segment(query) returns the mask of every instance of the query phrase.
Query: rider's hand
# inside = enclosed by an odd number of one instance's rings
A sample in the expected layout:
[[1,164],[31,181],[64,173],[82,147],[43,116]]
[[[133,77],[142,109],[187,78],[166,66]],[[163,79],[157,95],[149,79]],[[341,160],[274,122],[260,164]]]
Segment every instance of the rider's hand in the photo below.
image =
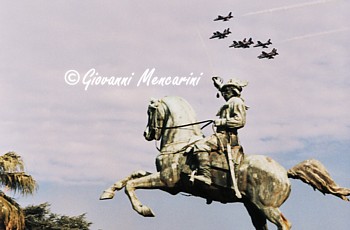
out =
[[222,126],[226,125],[226,119],[217,119],[215,120],[214,121],[214,125],[217,126]]
[[223,82],[222,78],[221,78],[217,76],[213,77],[212,76],[213,83],[214,81],[214,86],[219,89],[220,89],[223,84]]

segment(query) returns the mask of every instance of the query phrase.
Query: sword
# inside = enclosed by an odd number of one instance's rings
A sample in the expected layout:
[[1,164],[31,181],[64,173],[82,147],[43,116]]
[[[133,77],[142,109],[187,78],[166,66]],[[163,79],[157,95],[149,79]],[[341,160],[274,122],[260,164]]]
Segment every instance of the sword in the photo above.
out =
[[230,172],[232,181],[232,185],[234,190],[237,197],[237,198],[241,199],[242,197],[242,196],[238,188],[237,183],[236,177],[235,174],[234,165],[233,161],[232,154],[231,144],[229,142],[227,145],[227,152],[229,167]]

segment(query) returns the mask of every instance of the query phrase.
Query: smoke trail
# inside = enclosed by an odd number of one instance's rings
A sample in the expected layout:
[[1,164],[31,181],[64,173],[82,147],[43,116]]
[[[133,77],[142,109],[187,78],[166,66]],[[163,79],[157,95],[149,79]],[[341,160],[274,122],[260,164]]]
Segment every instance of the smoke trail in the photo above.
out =
[[212,60],[210,56],[207,48],[203,38],[199,30],[198,25],[196,28],[199,39],[200,37],[201,42],[206,54],[210,67],[211,70],[213,75],[215,74],[215,70],[214,69]]
[[349,30],[349,28],[348,27],[344,27],[342,28],[333,30],[325,31],[317,33],[304,35],[303,36],[299,36],[281,41],[281,43],[292,41],[304,39],[315,37],[319,36],[326,35],[334,33],[343,32]]
[[287,6],[280,7],[274,8],[269,9],[260,11],[252,12],[243,15],[243,16],[247,16],[261,14],[270,13],[278,11],[288,10],[292,9],[306,7],[321,4],[337,1],[339,0],[319,0],[317,1],[316,1],[305,3],[298,4]]

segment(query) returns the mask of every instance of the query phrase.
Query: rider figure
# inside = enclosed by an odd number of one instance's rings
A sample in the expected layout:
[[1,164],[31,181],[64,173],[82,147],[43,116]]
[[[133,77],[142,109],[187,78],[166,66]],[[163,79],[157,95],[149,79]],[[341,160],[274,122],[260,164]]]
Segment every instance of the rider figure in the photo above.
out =
[[247,107],[241,97],[241,92],[243,87],[247,86],[248,82],[242,81],[235,79],[230,79],[225,85],[220,77],[212,77],[214,85],[221,93],[226,102],[220,109],[217,114],[220,118],[213,121],[216,128],[216,133],[203,139],[202,139],[195,143],[193,150],[199,163],[198,171],[194,178],[210,185],[211,183],[210,165],[209,158],[210,151],[223,151],[225,146],[230,143],[231,147],[239,146],[238,134],[237,130],[245,126],[246,120],[246,113]]

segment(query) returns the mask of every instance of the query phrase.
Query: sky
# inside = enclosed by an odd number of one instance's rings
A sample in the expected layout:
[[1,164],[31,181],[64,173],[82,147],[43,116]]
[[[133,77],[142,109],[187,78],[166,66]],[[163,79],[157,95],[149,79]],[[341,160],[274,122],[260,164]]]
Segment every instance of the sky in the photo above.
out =
[[[350,87],[349,0],[327,0],[205,1],[125,1],[59,0],[1,1],[0,16],[0,104],[2,109],[0,115],[0,153],[15,151],[23,157],[27,171],[40,185],[35,195],[25,197],[6,191],[22,206],[50,202],[52,212],[68,215],[79,215],[85,212],[93,230],[191,229],[253,229],[249,216],[242,204],[206,204],[205,200],[179,194],[175,196],[159,191],[137,190],[140,200],[155,211],[156,218],[144,218],[132,210],[130,203],[123,191],[118,192],[113,200],[100,201],[99,197],[104,189],[138,169],[155,172],[155,159],[158,154],[155,143],[146,141],[142,136],[147,120],[147,107],[150,99],[173,95],[183,97],[193,106],[199,120],[213,119],[224,99],[215,97],[217,92],[211,81],[211,76],[220,76],[226,81],[232,77],[250,82],[241,94],[249,108],[246,125],[240,132],[240,139],[247,154],[262,154],[273,158],[287,169],[306,159],[315,158],[322,162],[339,185],[350,188],[350,155]],[[349,229],[350,204],[330,195],[325,196],[300,181],[292,180],[292,193],[281,209],[284,214],[293,224],[293,229]],[[233,41],[252,37],[254,42],[271,40],[273,44],[266,51],[276,48],[279,54],[274,60],[258,59],[261,48],[239,49],[229,48]],[[198,77],[197,85],[148,85],[144,82],[138,83],[145,71],[154,69],[153,77]],[[209,39],[213,32],[222,31],[227,28],[232,32],[225,40]],[[124,84],[109,85],[98,82],[98,78],[125,78]],[[234,18],[228,22],[212,21],[219,15],[227,15],[231,10]],[[213,132],[209,127],[202,131],[208,136]],[[270,223],[270,229],[277,229]]]

